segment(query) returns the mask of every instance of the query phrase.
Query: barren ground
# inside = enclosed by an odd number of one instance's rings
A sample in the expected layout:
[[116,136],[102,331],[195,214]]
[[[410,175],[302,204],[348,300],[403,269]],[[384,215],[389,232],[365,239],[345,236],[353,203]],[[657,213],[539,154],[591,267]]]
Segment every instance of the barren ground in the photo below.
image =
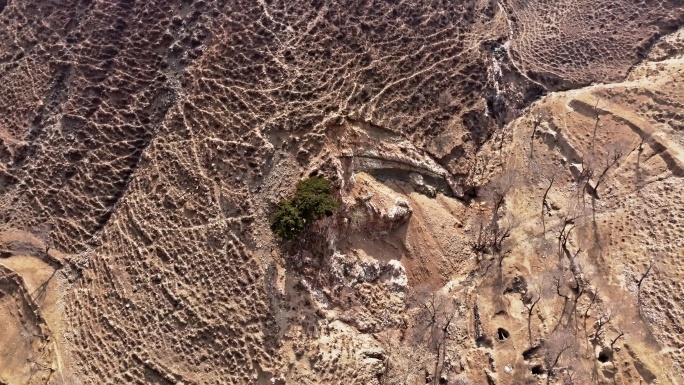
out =
[[[684,5],[681,0],[532,1],[260,1],[0,0],[0,321],[0,384],[542,384],[676,384],[684,382],[684,99]],[[316,223],[301,240],[283,243],[273,237],[268,220],[279,200],[291,194],[297,181],[312,174],[330,178],[343,209]]]

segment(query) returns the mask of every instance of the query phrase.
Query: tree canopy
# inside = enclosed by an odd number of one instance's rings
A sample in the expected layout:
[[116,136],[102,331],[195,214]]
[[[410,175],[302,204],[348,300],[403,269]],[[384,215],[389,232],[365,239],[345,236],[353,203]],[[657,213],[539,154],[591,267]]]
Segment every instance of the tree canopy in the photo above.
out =
[[296,191],[294,197],[280,201],[276,210],[271,220],[271,230],[278,236],[283,239],[288,240],[296,239],[304,229],[316,220],[326,216],[330,216],[339,209],[340,203],[333,198],[331,184],[325,179],[317,177],[312,177],[298,182],[296,186]]

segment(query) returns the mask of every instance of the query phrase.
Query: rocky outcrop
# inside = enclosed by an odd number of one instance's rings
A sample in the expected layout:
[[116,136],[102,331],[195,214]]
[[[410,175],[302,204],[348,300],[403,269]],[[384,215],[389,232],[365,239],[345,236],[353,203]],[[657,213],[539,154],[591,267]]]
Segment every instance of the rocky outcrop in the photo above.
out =
[[433,198],[437,192],[462,198],[467,184],[468,175],[455,175],[443,167],[429,155],[426,151],[419,148],[410,141],[385,128],[350,120],[346,120],[342,126],[333,128],[338,134],[332,138],[330,145],[336,148],[340,157],[345,158],[346,174],[351,176],[355,173],[367,173],[382,182],[391,179],[399,180],[412,184],[416,190]]
[[408,202],[403,196],[390,188],[380,183],[373,178],[366,174],[359,174],[355,176],[355,183],[352,195],[348,200],[353,200],[348,215],[350,219],[351,230],[357,232],[366,231],[372,234],[386,233],[394,229],[407,222],[413,211]]

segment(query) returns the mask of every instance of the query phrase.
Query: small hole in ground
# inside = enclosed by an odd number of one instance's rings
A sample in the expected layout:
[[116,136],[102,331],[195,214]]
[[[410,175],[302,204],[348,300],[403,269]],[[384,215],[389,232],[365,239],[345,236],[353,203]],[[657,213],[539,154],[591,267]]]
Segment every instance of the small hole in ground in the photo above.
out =
[[541,375],[545,373],[545,372],[542,366],[540,365],[536,365],[531,368],[531,373],[534,375]]
[[609,348],[604,348],[599,354],[597,358],[599,362],[604,363],[611,361],[612,361],[612,352]]
[[494,345],[492,345],[492,340],[489,338],[485,336],[481,336],[475,340],[478,347],[483,347],[490,348]]
[[498,340],[502,341],[507,340],[510,336],[509,332],[506,330],[502,328],[498,328],[497,331]]
[[534,357],[539,350],[540,348],[539,346],[535,346],[526,350],[522,353],[523,357],[523,359],[527,361]]

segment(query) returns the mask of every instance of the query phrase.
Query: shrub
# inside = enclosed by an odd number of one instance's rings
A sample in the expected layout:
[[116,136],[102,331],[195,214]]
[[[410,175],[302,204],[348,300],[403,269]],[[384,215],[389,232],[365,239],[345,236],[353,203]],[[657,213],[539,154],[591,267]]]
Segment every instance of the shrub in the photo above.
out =
[[306,227],[314,221],[325,216],[330,216],[339,209],[340,205],[332,195],[332,189],[329,182],[323,178],[311,177],[297,183],[295,195],[293,198],[280,201],[276,210],[271,220],[271,230],[278,236],[283,239],[290,240],[297,238]]
[[305,222],[297,208],[293,205],[291,200],[284,200],[279,203],[278,207],[271,220],[271,229],[278,237],[285,239],[293,239],[299,236],[299,235],[305,226]]

